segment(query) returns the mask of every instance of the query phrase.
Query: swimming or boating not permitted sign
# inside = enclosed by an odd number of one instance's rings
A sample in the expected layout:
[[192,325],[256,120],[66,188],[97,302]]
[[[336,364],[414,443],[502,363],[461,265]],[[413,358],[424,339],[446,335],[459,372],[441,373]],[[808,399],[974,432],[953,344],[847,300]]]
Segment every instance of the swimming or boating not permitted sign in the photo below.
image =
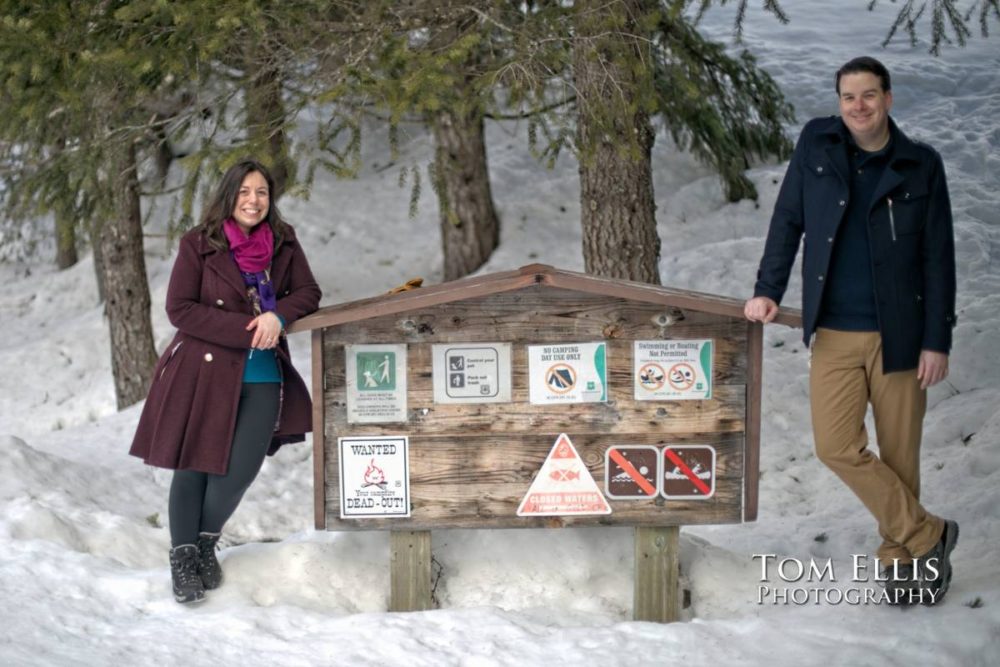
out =
[[634,379],[634,396],[637,401],[683,400],[711,399],[712,393],[713,340],[651,340],[653,341],[634,341],[633,371]]
[[606,343],[588,343],[539,345],[528,347],[529,375],[529,399],[532,404],[607,402],[607,370]]
[[410,517],[408,441],[408,436],[369,436],[365,437],[338,437],[340,484],[340,515],[342,519],[363,518]]
[[523,499],[517,511],[518,517],[610,514],[612,510],[568,436],[563,432],[557,438],[550,452]]

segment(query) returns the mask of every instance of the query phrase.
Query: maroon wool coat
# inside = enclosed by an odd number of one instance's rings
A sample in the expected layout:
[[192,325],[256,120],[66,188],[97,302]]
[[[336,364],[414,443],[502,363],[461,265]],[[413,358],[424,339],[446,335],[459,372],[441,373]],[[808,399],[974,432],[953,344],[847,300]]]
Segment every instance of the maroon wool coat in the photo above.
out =
[[[152,466],[225,475],[228,467],[244,368],[254,332],[245,329],[255,315],[241,275],[229,252],[212,247],[198,229],[183,235],[169,284],[165,305],[169,320],[179,330],[159,360],[130,451]],[[286,326],[317,309],[321,294],[301,247],[292,231],[275,253],[270,273],[277,297],[276,312],[284,319]],[[283,378],[283,395],[279,418],[268,453],[273,455],[282,444],[302,441],[311,428],[311,402],[304,382],[292,365],[284,336],[275,351]]]

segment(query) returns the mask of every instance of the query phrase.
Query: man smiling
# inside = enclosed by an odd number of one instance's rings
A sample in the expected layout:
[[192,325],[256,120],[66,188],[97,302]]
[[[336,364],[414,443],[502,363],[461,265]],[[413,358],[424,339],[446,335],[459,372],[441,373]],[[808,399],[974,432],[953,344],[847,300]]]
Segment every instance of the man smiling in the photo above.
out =
[[[955,316],[955,261],[951,210],[941,157],[932,149],[903,135],[889,115],[893,101],[889,71],[876,59],[862,56],[848,62],[835,74],[840,116],[810,120],[803,129],[778,196],[752,298],[745,303],[746,318],[769,323],[776,316],[798,248],[803,243],[803,339],[811,347],[810,396],[817,455],[855,493],[877,520],[882,542],[876,553],[887,574],[891,599],[904,604],[911,598],[934,604],[943,597],[951,581],[950,556],[958,537],[958,525],[927,512],[919,501],[919,454],[927,388],[946,378]],[[870,452],[864,420],[869,402],[872,407],[880,455]],[[935,594],[926,596],[908,595],[916,585]]]

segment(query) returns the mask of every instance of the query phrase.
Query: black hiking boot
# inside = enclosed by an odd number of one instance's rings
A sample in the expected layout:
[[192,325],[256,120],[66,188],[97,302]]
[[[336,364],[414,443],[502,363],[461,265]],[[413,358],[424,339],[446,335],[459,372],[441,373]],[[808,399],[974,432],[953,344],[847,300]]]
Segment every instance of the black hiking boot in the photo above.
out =
[[[881,570],[881,574],[885,579],[884,586],[887,596],[888,605],[904,607],[911,605],[911,591],[919,590],[920,582],[916,577],[913,563],[900,564],[895,562],[894,565]],[[918,594],[914,593],[912,597],[917,598]]]
[[198,565],[197,570],[205,590],[217,589],[221,584],[223,579],[223,572],[215,552],[220,537],[220,533],[211,533],[203,532],[199,534],[197,543],[198,557]]
[[920,557],[918,561],[922,582],[923,596],[921,602],[925,605],[935,605],[941,601],[949,588],[952,577],[952,571],[950,556],[957,542],[959,531],[957,522],[950,520],[946,520],[944,530],[938,543],[927,553]]
[[170,552],[170,560],[173,590],[175,600],[180,603],[189,603],[203,600],[205,596],[205,590],[201,579],[198,575],[198,547],[192,543],[172,548]]

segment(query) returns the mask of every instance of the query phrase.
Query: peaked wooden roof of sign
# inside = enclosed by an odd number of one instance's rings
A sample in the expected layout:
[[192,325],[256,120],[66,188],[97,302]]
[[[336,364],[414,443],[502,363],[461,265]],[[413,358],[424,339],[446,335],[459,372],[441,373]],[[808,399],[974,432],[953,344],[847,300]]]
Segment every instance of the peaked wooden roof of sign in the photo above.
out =
[[[516,270],[468,277],[427,287],[381,295],[325,307],[293,323],[289,328],[290,333],[305,331],[382,316],[422,309],[431,306],[521,289],[537,285],[665,305],[739,318],[743,317],[743,301],[733,298],[624,280],[606,278],[568,271],[541,264],[531,264]],[[801,327],[801,311],[782,308],[775,322],[794,327]]]

